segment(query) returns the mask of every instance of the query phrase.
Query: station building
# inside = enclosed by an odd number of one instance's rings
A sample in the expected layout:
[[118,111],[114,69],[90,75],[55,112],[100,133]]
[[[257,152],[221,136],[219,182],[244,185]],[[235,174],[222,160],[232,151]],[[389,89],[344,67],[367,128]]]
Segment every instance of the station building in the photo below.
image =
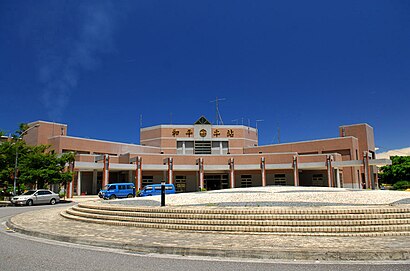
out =
[[140,144],[130,144],[68,136],[68,125],[41,121],[30,122],[29,127],[34,126],[23,138],[29,145],[49,144],[56,153],[72,152],[76,154],[73,168],[75,172],[73,180],[69,186],[68,195],[96,194],[106,183],[125,182],[133,182],[139,190],[147,184],[159,183],[164,180],[175,185],[178,192],[190,192],[205,189],[210,190],[269,185],[340,187],[360,189],[367,188],[377,188],[377,167],[392,163],[389,159],[376,159],[373,128],[367,124],[344,125],[339,127],[339,137],[325,139],[259,146],[257,128],[241,125],[213,125],[203,116],[191,125],[159,125],[140,129]]

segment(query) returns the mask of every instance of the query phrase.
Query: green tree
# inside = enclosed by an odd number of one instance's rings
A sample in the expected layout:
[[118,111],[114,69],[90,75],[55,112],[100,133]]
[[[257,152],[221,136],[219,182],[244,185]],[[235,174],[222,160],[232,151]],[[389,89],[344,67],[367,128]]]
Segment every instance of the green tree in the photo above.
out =
[[382,167],[381,169],[381,173],[379,175],[382,182],[382,183],[391,184],[395,184],[396,182],[403,181],[410,181],[410,156],[391,156],[390,158],[392,161],[392,165]]
[[0,190],[7,189],[11,191],[14,183],[15,161],[16,163],[16,153],[18,157],[17,169],[18,168],[17,177],[17,187],[24,187],[28,186],[42,188],[52,184],[65,184],[72,179],[73,173],[66,170],[67,165],[74,161],[74,154],[70,153],[60,155],[56,155],[47,145],[31,146],[27,145],[21,138],[23,134],[29,127],[25,124],[20,124],[19,129],[12,136],[11,140],[0,143]]
[[49,146],[43,145],[30,147],[29,151],[21,158],[21,162],[19,166],[20,170],[20,182],[33,186],[37,184],[40,189],[52,184],[63,184],[72,179],[72,173],[65,170],[67,163],[69,163],[72,156],[71,154],[65,154],[58,156],[52,151],[49,150]]

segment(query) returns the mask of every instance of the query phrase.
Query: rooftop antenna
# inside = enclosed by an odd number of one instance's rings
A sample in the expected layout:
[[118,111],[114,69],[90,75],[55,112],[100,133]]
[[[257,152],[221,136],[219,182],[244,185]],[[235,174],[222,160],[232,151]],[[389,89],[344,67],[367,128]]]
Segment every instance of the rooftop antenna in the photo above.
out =
[[231,121],[234,122],[236,126],[237,124],[238,126],[238,119],[235,119]]
[[139,119],[140,128],[142,128],[143,122],[143,116],[144,115],[140,114],[140,121]]
[[258,132],[258,122],[262,122],[265,120],[262,119],[258,119],[260,120],[256,120],[256,129]]
[[218,102],[221,101],[227,100],[224,98],[220,98],[216,97],[216,99],[212,101],[209,102],[215,102],[216,106],[216,125],[218,125],[220,120],[220,124],[224,125],[223,124],[223,121],[219,111],[219,106]]
[[278,134],[278,144],[280,144],[280,128],[278,125],[278,132],[277,130]]

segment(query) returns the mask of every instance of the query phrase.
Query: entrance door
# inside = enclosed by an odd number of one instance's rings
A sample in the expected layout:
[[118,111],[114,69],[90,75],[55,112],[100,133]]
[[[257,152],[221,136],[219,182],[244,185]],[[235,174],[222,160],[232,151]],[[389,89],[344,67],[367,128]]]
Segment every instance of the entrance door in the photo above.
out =
[[204,177],[206,188],[208,191],[211,190],[217,190],[225,188],[228,178],[228,175],[224,174],[220,175],[205,175]]

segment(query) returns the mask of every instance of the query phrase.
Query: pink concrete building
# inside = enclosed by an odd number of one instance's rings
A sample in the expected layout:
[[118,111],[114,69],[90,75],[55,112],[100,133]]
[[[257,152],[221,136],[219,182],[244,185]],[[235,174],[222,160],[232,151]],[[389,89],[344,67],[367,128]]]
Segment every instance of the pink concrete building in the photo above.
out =
[[339,137],[299,142],[258,146],[258,132],[255,128],[242,125],[213,125],[203,116],[191,125],[159,125],[140,129],[140,145],[137,145],[67,136],[67,125],[41,121],[31,122],[29,126],[39,125],[30,130],[24,138],[29,145],[48,144],[58,153],[72,152],[76,153],[76,160],[74,165],[75,177],[69,188],[69,194],[97,194],[100,188],[107,183],[120,182],[133,182],[139,188],[152,183],[159,183],[164,180],[175,185],[178,192],[192,192],[204,188],[208,190],[255,186],[278,185],[339,187],[352,188],[377,188],[377,166],[389,164],[389,159],[376,159],[373,128],[367,124],[346,125],[339,128]]

